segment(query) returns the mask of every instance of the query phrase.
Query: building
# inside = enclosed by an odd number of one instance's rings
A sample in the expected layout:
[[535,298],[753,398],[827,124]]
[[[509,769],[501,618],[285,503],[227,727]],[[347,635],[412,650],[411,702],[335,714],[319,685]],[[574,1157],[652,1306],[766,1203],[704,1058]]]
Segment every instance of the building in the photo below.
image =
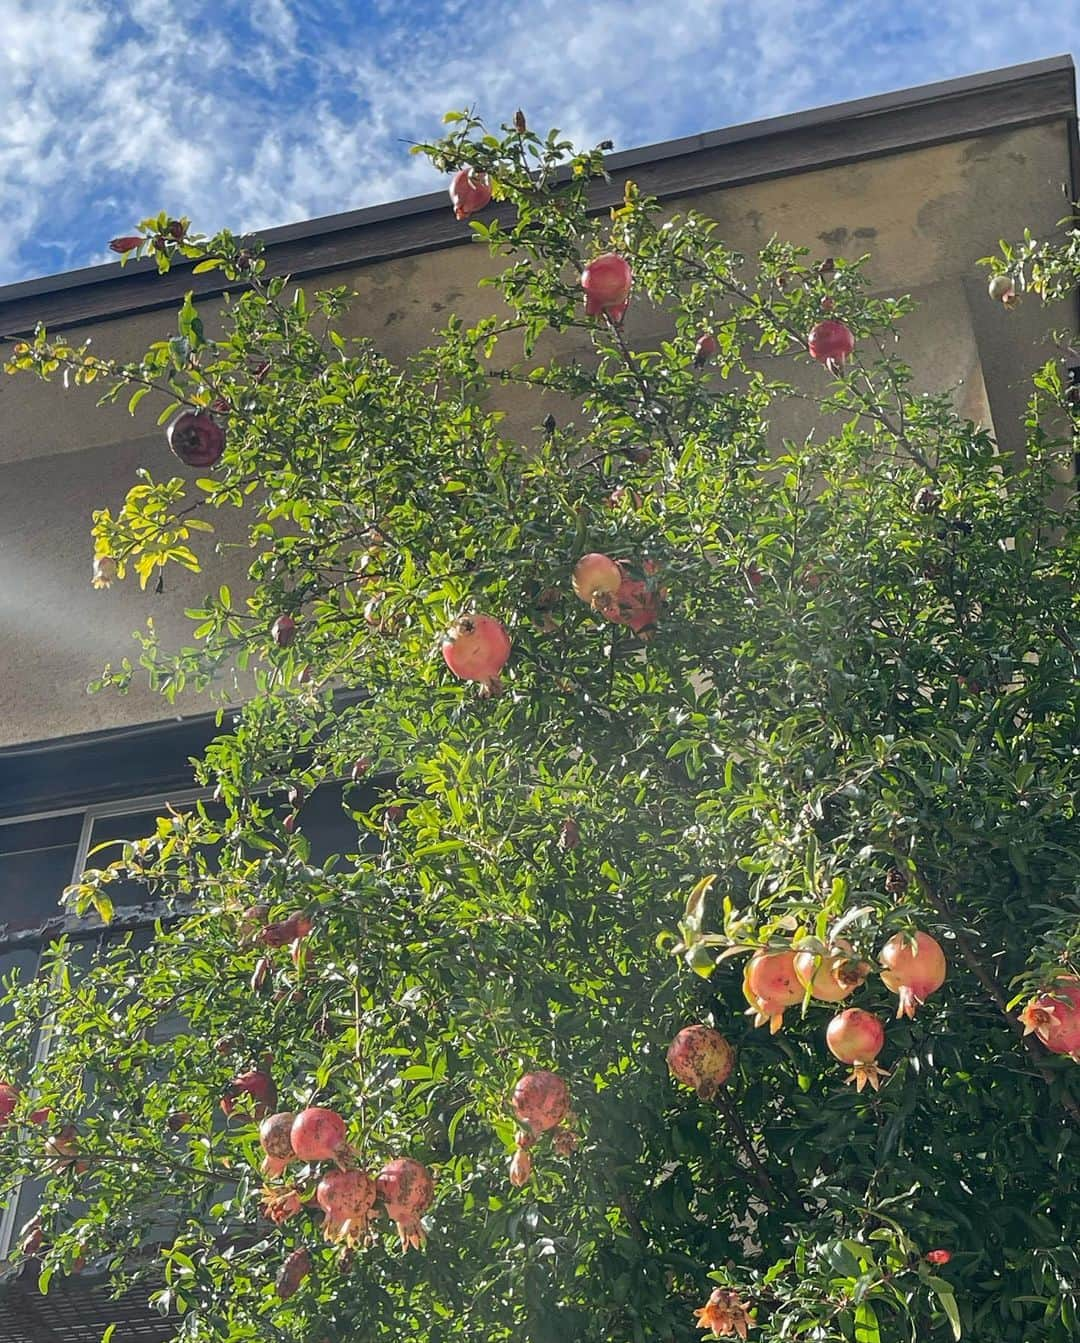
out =
[[[966,414],[991,428],[1003,446],[1016,450],[1030,372],[1047,358],[1045,310],[1031,303],[1008,314],[988,301],[977,259],[1026,229],[1051,237],[1080,191],[1077,109],[1072,61],[1057,59],[697,136],[611,156],[612,183],[595,192],[598,210],[620,198],[627,177],[677,211],[692,207],[719,219],[724,240],[749,253],[775,233],[823,256],[873,254],[869,274],[881,293],[911,293],[920,306],[905,328],[904,352],[923,387],[950,390]],[[132,583],[97,593],[90,587],[90,509],[120,499],[141,463],[158,472],[172,467],[153,413],[92,409],[93,392],[62,393],[21,378],[3,382],[0,425],[0,617],[5,635],[0,690],[0,970],[32,973],[42,946],[62,928],[81,941],[90,957],[103,934],[100,925],[61,917],[55,899],[96,843],[142,834],[165,799],[181,803],[193,797],[188,760],[216,730],[200,701],[180,703],[182,716],[138,686],[126,696],[85,696],[86,681],[131,650],[130,632],[152,615],[165,643],[182,638],[185,608],[232,575],[212,557],[201,576],[169,576],[165,593],[140,592]],[[492,263],[438,194],[278,229],[266,235],[269,268],[309,287],[347,283],[360,295],[349,321],[392,357],[420,346],[450,310],[477,317],[489,300],[475,283]],[[39,321],[124,358],[174,330],[173,305],[186,289],[194,289],[209,319],[221,285],[216,273],[193,276],[179,268],[162,281],[151,266],[102,267],[0,288],[0,332],[6,340],[31,332]],[[93,1270],[37,1294],[32,1261],[9,1270],[0,1298],[0,1326],[11,1343],[54,1339],[98,1343],[110,1311],[97,1300]],[[170,1337],[171,1329],[133,1301],[118,1339]],[[33,1189],[27,1189],[0,1215],[0,1260],[33,1206]],[[510,400],[507,432],[529,433],[544,415],[541,401]],[[131,891],[116,927],[146,924],[152,916]],[[327,843],[338,818],[330,793],[319,800]],[[651,339],[647,314],[634,313],[631,338]],[[1055,325],[1076,327],[1078,315],[1064,304]],[[305,829],[317,840],[320,817],[306,811]]]

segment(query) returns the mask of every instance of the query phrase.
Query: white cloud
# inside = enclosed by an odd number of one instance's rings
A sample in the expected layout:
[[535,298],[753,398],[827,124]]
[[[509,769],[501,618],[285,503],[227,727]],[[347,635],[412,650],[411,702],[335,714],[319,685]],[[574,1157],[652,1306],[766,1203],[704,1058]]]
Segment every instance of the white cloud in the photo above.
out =
[[557,0],[445,0],[437,7],[414,0],[260,0],[191,0],[183,7],[141,0],[0,0],[0,282],[96,260],[107,238],[159,207],[189,213],[202,229],[263,227],[397,198],[439,185],[427,164],[408,154],[406,140],[435,137],[444,110],[474,103],[492,122],[506,121],[520,104],[536,127],[555,125],[580,142],[612,137],[620,148],[1050,54],[1080,43],[1080,13],[1027,0],[957,0],[948,7],[922,0],[900,7],[877,0],[678,0],[594,0],[588,5]]

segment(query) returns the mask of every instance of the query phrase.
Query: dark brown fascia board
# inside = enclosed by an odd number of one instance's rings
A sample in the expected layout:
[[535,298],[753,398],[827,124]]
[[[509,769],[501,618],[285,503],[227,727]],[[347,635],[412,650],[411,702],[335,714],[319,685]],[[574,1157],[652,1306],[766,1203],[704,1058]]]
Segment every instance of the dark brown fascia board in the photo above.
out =
[[[1075,140],[1077,111],[1073,60],[1066,55],[976,75],[768,119],[610,155],[606,162],[613,181],[596,185],[594,204],[598,211],[621,199],[625,180],[632,175],[642,191],[666,200],[1058,120],[1068,124],[1070,138]],[[262,236],[273,273],[301,276],[360,266],[469,242],[472,234],[447,208],[445,192],[440,192],[267,230]],[[0,287],[0,333],[8,337],[27,334],[40,322],[56,327],[81,325],[170,306],[188,289],[205,298],[226,290],[216,272],[193,276],[185,265],[160,278],[152,261],[125,266],[110,264]],[[1074,199],[1080,187],[1075,178],[1070,184]]]

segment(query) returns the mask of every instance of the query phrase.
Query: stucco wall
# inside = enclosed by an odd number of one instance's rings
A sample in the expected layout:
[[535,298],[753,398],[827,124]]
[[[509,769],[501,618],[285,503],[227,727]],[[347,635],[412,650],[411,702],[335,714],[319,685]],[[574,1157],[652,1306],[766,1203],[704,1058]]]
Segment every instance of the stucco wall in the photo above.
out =
[[[1031,302],[1010,315],[988,301],[974,261],[1028,226],[1037,234],[1053,234],[1063,212],[1068,157],[1065,124],[1057,123],[756,183],[678,203],[718,217],[725,242],[750,253],[774,232],[821,255],[873,255],[870,273],[879,292],[914,294],[920,309],[906,324],[901,348],[923,388],[951,390],[962,412],[994,428],[1003,442],[1014,444],[1029,372],[1048,355],[1043,335],[1055,322]],[[177,643],[185,633],[184,610],[244,567],[207,553],[203,575],[171,574],[163,594],[142,593],[133,581],[98,593],[89,587],[91,509],[120,501],[139,464],[159,473],[173,468],[147,399],[133,420],[121,406],[95,410],[93,394],[44,388],[21,376],[0,386],[0,744],[29,741],[167,717],[179,712],[138,685],[127,695],[85,696],[85,685],[107,662],[138,654],[130,632],[152,618],[166,643]],[[472,319],[489,310],[495,296],[476,285],[491,264],[485,248],[458,247],[332,275],[330,282],[354,285],[359,297],[343,329],[372,336],[391,358],[421,347],[451,311]],[[102,353],[127,357],[175,330],[172,312],[97,324],[86,333]],[[551,403],[517,392],[504,398],[507,433],[529,440]],[[659,316],[637,302],[627,322],[630,341],[646,342],[663,331]],[[780,420],[776,432],[791,433],[807,426]],[[815,377],[818,370],[801,368],[795,378]],[[1063,311],[1056,324],[1068,325],[1072,314]],[[220,519],[237,536],[236,519]],[[209,707],[188,700],[179,708]]]

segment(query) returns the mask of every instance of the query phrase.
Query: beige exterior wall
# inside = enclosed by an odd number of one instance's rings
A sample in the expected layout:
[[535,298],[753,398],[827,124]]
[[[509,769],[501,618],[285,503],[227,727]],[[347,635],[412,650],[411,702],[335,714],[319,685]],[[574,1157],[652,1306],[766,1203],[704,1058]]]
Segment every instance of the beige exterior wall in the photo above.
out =
[[[923,388],[951,390],[962,412],[993,428],[1002,442],[1014,446],[1029,372],[1049,355],[1044,335],[1056,321],[1031,302],[1010,314],[989,302],[976,260],[1028,226],[1038,235],[1053,235],[1064,212],[1068,162],[1067,126],[1063,121],[735,187],[680,202],[717,218],[726,243],[751,253],[773,233],[809,247],[816,256],[872,254],[871,277],[879,293],[913,293],[920,309],[905,325],[901,350]],[[88,698],[84,686],[107,663],[138,654],[130,632],[151,617],[167,644],[180,642],[187,632],[182,610],[243,570],[243,564],[206,553],[203,575],[168,574],[164,594],[142,593],[132,580],[101,593],[90,588],[90,515],[94,507],[119,503],[139,464],[160,475],[174,466],[147,400],[132,420],[122,406],[97,410],[86,391],[62,393],[21,377],[0,382],[0,744],[23,742],[154,720],[209,707],[205,700],[172,708],[140,685],[123,697],[108,693]],[[487,311],[495,296],[476,285],[491,263],[485,248],[461,246],[334,274],[328,282],[353,284],[359,297],[343,329],[374,337],[386,354],[396,358],[420,347],[453,310],[469,320]],[[96,351],[128,358],[176,328],[171,310],[88,327]],[[547,405],[508,399],[507,433],[530,439]],[[632,308],[627,329],[632,342],[646,342],[661,332],[656,316],[640,303]],[[1069,326],[1074,315],[1063,310],[1055,324]],[[781,425],[783,433],[807,426]]]

